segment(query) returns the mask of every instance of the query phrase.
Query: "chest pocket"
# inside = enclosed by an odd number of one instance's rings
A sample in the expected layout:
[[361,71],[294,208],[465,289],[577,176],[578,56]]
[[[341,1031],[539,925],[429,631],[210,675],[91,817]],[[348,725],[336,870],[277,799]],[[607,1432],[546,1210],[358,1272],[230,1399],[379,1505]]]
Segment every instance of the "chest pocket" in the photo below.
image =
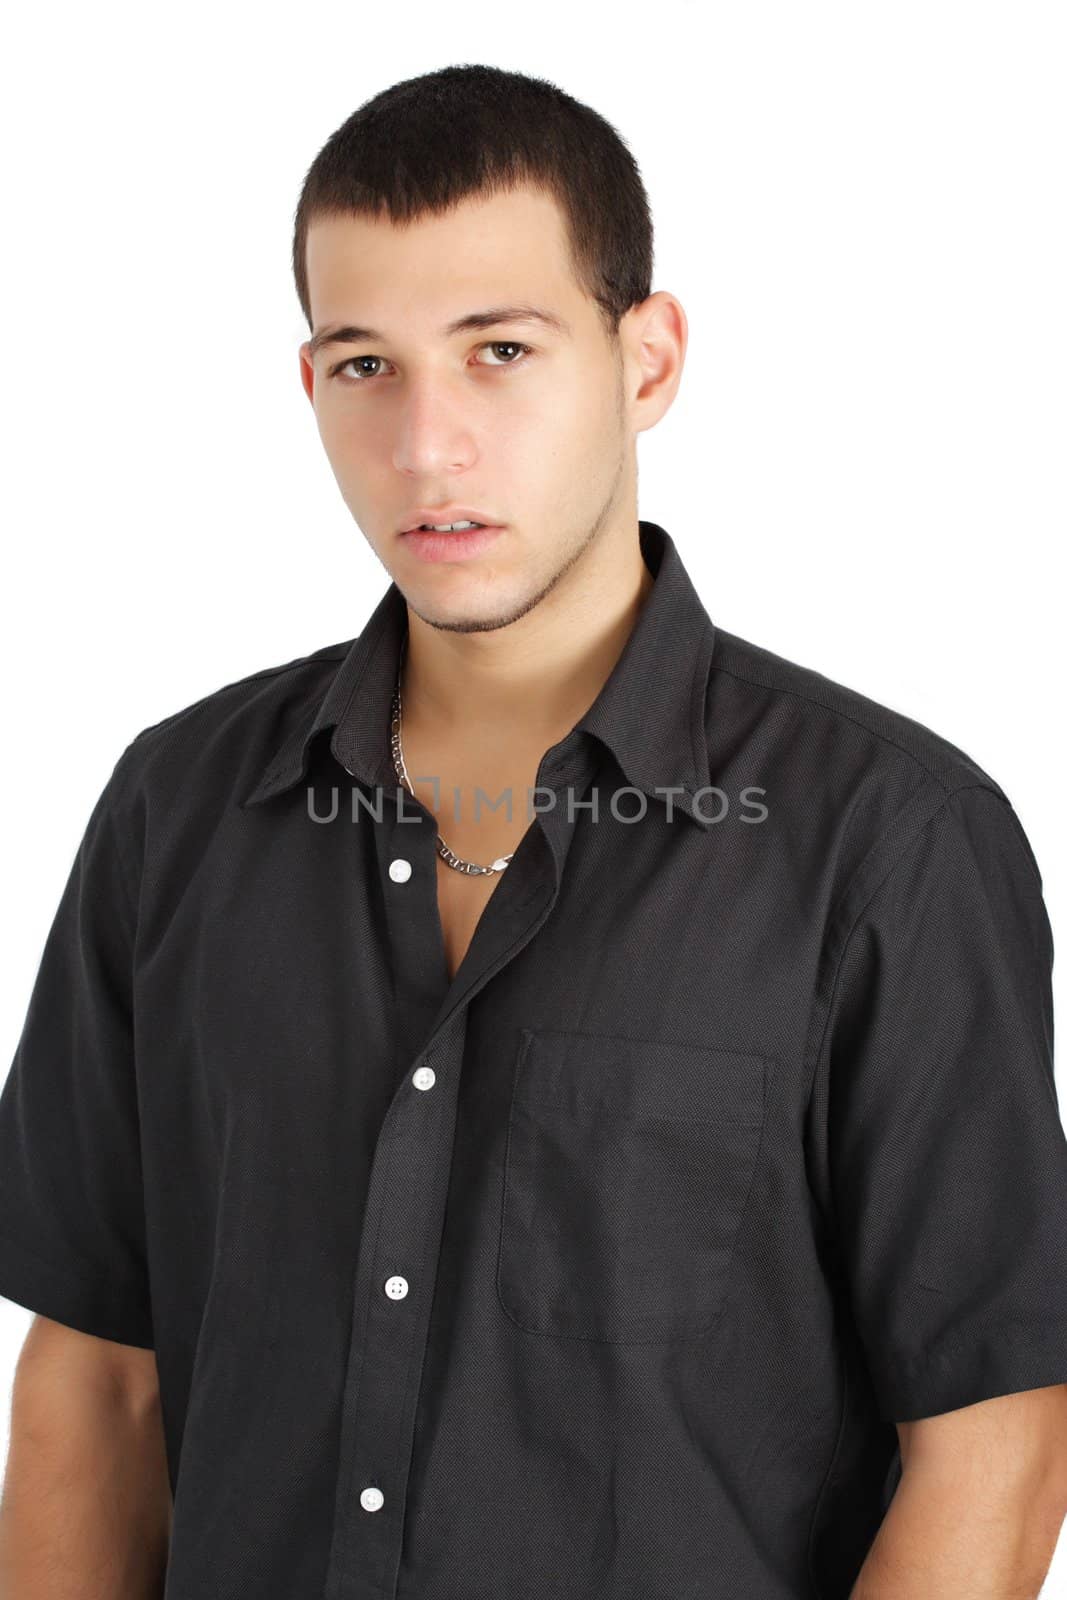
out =
[[508,1119],[497,1277],[498,1300],[515,1323],[531,1332],[617,1343],[659,1343],[700,1336],[711,1328],[721,1307],[732,1253],[753,1177],[763,1127],[766,1084],[774,1063],[761,1056],[658,1041],[640,1041],[563,1031],[522,1029]]

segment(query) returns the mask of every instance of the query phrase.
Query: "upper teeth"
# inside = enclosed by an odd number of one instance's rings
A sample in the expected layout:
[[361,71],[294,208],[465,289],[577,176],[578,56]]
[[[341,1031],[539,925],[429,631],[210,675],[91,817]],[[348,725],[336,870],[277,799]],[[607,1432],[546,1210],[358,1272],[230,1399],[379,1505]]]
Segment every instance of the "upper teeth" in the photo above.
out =
[[419,525],[424,529],[432,529],[432,531],[439,531],[444,532],[483,526],[482,524],[471,521],[456,521],[458,522],[441,525]]

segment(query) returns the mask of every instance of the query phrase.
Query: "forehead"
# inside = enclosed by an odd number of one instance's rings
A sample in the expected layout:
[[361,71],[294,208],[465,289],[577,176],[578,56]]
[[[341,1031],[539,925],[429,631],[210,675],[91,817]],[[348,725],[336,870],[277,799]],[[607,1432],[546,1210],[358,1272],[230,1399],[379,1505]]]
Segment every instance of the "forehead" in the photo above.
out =
[[446,213],[424,216],[400,226],[382,217],[328,216],[315,219],[309,226],[307,241],[307,279],[314,325],[353,316],[376,328],[402,314],[409,328],[419,322],[436,329],[456,310],[491,303],[525,301],[550,306],[567,316],[585,296],[574,278],[564,218],[556,199],[541,191],[524,187],[488,197],[467,197]]

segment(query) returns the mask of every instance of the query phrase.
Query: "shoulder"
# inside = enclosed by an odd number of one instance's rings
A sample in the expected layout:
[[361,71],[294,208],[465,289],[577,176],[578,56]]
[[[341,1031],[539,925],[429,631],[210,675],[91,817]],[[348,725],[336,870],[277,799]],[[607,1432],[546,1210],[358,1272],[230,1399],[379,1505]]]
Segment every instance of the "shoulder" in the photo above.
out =
[[181,797],[185,809],[191,802],[211,808],[214,797],[223,800],[251,784],[282,743],[297,727],[310,726],[332,681],[357,637],[323,646],[284,662],[260,667],[176,709],[136,733],[121,754],[111,779],[118,801],[162,811]]
[[326,687],[356,639],[330,644],[282,663],[259,668],[210,692],[179,708],[137,733],[134,742],[144,744],[160,742],[184,724],[202,727],[251,713],[262,713],[269,707],[300,698],[308,688]]
[[819,773],[829,786],[863,776],[910,786],[929,782],[946,797],[961,787],[980,786],[1008,799],[998,780],[968,752],[922,722],[812,668],[721,628],[717,628],[708,689],[707,732],[712,747],[721,729],[743,718],[768,756],[787,759],[813,780]]
[[712,782],[727,787],[759,786],[765,790],[764,804],[782,820],[796,850],[809,845],[822,863],[832,863],[831,877],[838,891],[849,882],[856,892],[881,877],[935,817],[944,825],[968,824],[1011,837],[1036,871],[1035,856],[1004,787],[972,754],[921,721],[824,674],[717,626],[705,705],[705,729]]

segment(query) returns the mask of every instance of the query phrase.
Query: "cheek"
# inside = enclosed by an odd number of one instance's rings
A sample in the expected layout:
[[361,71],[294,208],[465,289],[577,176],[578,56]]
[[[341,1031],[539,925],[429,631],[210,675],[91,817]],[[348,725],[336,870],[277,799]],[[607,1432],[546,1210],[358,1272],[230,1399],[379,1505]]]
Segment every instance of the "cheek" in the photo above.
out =
[[338,465],[367,458],[374,455],[380,441],[375,441],[374,420],[365,409],[345,404],[343,396],[330,395],[325,397],[316,408],[317,423],[322,444],[330,460]]
[[605,375],[597,368],[590,373],[575,377],[560,396],[554,409],[557,422],[577,450],[585,450],[600,445],[608,435],[613,435],[617,428],[617,407],[614,390]]
[[490,424],[498,442],[518,452],[569,461],[584,456],[602,433],[605,423],[602,413],[602,398],[594,389],[572,382],[556,382],[552,384],[531,384],[507,400]]

